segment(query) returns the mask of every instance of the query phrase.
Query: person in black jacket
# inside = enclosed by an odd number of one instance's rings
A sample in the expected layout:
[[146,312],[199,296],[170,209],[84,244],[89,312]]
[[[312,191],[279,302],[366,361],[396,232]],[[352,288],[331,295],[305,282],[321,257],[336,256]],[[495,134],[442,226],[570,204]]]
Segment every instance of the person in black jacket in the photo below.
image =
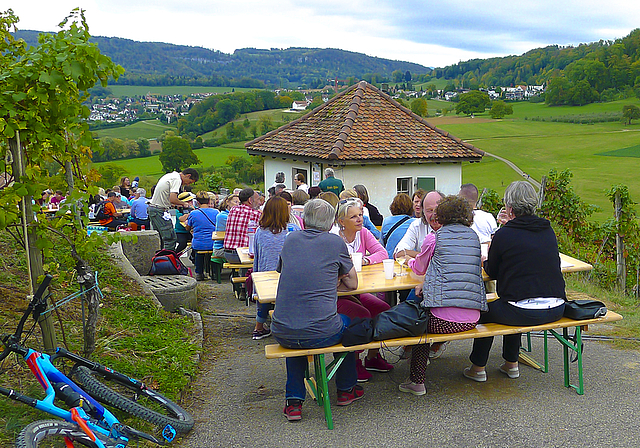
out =
[[375,226],[381,226],[383,222],[383,217],[377,208],[373,205],[369,203],[369,197],[367,189],[364,185],[358,184],[353,187],[357,193],[360,200],[362,200],[369,213],[369,218]]
[[[493,322],[508,325],[538,325],[555,321],[562,317],[564,309],[565,285],[561,270],[560,259],[556,237],[549,221],[534,214],[538,202],[536,192],[527,181],[515,181],[506,189],[504,199],[505,209],[498,215],[498,222],[504,225],[493,236],[487,258],[484,262],[484,269],[488,276],[497,280],[497,291],[499,299],[489,303],[489,311],[481,317],[480,323]],[[485,368],[494,337],[475,339],[470,359],[473,364],[464,370],[464,376],[475,381],[482,382],[486,381]],[[499,370],[510,378],[519,378],[518,362],[521,334],[503,336],[503,356],[505,363],[500,366]]]

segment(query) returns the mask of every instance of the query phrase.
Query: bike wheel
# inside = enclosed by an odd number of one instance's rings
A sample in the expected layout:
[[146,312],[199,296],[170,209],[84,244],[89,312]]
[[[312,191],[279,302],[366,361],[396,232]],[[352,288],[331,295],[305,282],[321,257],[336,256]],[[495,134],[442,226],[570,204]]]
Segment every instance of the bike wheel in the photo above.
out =
[[73,376],[81,385],[84,390],[98,401],[114,407],[163,428],[169,423],[177,432],[184,433],[189,432],[194,425],[194,421],[190,414],[178,405],[152,389],[146,388],[138,388],[123,379],[115,378],[108,378],[83,366],[75,366]]
[[[16,448],[30,448],[43,447],[64,448],[68,446],[64,439],[70,440],[75,446],[85,446],[95,448],[97,447],[96,443],[86,434],[80,428],[77,424],[60,420],[47,420],[43,421],[35,421],[25,427],[18,436],[16,443]],[[114,447],[118,446],[118,441],[111,439],[101,434],[95,434],[106,447]]]

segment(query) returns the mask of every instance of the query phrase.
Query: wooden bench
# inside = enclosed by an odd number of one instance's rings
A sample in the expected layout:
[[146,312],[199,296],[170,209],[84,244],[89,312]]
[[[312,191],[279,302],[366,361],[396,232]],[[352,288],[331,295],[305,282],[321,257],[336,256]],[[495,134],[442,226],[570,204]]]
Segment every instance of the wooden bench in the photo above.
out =
[[[231,269],[231,279],[233,290],[235,297],[239,300],[244,300],[248,307],[250,303],[249,297],[247,297],[246,290],[244,286],[247,277],[244,275],[248,269],[253,268],[253,263],[230,263],[228,262],[223,264],[223,267],[226,268]],[[237,279],[244,279],[242,280],[235,280]]]
[[[406,346],[429,343],[433,343],[523,333],[528,333],[536,331],[544,331],[544,366],[539,369],[545,373],[549,371],[548,354],[548,333],[552,334],[563,346],[564,370],[564,386],[574,388],[580,395],[584,394],[583,375],[582,332],[588,330],[588,325],[618,321],[622,319],[622,315],[609,311],[604,317],[585,320],[576,320],[565,318],[548,324],[532,326],[509,326],[495,323],[479,324],[474,329],[469,331],[449,334],[428,334],[418,337],[410,337],[379,341],[374,341],[366,344],[348,347],[338,344],[330,347],[311,349],[288,349],[277,344],[265,345],[265,358],[272,359],[302,356],[313,357],[315,376],[316,380],[310,377],[308,367],[305,382],[306,387],[312,397],[317,400],[318,405],[323,406],[328,429],[333,429],[333,423],[328,392],[328,382],[335,374],[347,353],[359,350]],[[578,385],[571,384],[569,372],[569,349],[576,353],[577,361]],[[328,353],[339,353],[330,364],[325,365],[324,355]],[[567,330],[575,326],[575,334],[571,339]],[[562,334],[558,333],[557,329],[563,329]]]

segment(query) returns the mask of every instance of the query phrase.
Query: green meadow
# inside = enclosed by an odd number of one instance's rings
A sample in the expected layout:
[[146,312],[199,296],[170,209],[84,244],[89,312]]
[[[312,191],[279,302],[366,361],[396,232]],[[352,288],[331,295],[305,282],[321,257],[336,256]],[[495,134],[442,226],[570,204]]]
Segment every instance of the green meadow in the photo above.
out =
[[[105,162],[95,163],[91,166],[96,167],[109,163],[121,166],[126,170],[128,176],[132,178],[136,176],[154,178],[158,178],[164,174],[158,155],[154,155],[145,158],[123,159],[110,162]],[[244,146],[244,142],[239,142],[213,148],[205,148],[193,151],[202,162],[194,168],[217,166],[224,166],[229,156],[247,156]]]
[[140,121],[133,124],[121,127],[104,129],[95,131],[98,138],[109,137],[114,138],[135,140],[139,138],[151,139],[155,139],[159,137],[167,130],[176,130],[175,126],[164,123],[159,120],[155,119],[151,120]]
[[[550,117],[562,115],[600,113],[610,111],[621,111],[623,104],[640,104],[638,98],[621,101],[577,107],[548,107],[543,104],[515,103],[513,115],[501,120],[491,120],[487,113],[477,115],[474,119],[458,116],[441,117],[427,119],[433,124],[487,152],[509,159],[529,175],[538,181],[552,169],[560,170],[569,169],[573,174],[572,184],[577,194],[586,202],[597,205],[601,210],[593,215],[594,220],[603,221],[612,216],[612,207],[604,192],[615,184],[623,184],[628,186],[633,199],[640,202],[640,184],[636,177],[640,171],[640,120],[628,126],[620,122],[598,123],[589,125],[525,120],[525,117],[540,116]],[[484,156],[483,162],[463,165],[463,181],[494,189],[501,194],[510,182],[519,179],[518,175],[503,163],[491,157]]]
[[199,93],[215,93],[219,94],[255,90],[257,89],[252,88],[226,87],[187,86],[145,86],[123,85],[110,85],[109,88],[115,97],[122,97],[141,96],[149,94],[156,95],[177,95],[175,94],[187,95]]

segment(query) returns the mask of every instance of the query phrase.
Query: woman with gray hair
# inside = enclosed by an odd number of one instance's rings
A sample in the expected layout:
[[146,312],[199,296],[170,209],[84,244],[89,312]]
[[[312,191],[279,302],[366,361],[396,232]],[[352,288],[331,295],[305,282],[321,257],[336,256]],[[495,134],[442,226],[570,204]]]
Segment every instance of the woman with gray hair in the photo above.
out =
[[[537,195],[532,186],[526,181],[516,181],[509,185],[504,194],[505,212],[500,220],[504,225],[495,233],[490,245],[488,257],[484,262],[484,269],[488,276],[497,280],[497,291],[499,299],[489,303],[489,311],[481,317],[479,323],[493,322],[508,325],[538,325],[556,321],[564,315],[565,283],[561,272],[560,259],[556,237],[549,221],[534,214],[537,206]],[[485,369],[494,337],[475,339],[470,357],[473,366],[464,369],[464,376],[478,382],[485,382],[487,377]],[[519,378],[518,360],[521,334],[503,336],[503,357],[505,361],[498,370],[512,379]]]

